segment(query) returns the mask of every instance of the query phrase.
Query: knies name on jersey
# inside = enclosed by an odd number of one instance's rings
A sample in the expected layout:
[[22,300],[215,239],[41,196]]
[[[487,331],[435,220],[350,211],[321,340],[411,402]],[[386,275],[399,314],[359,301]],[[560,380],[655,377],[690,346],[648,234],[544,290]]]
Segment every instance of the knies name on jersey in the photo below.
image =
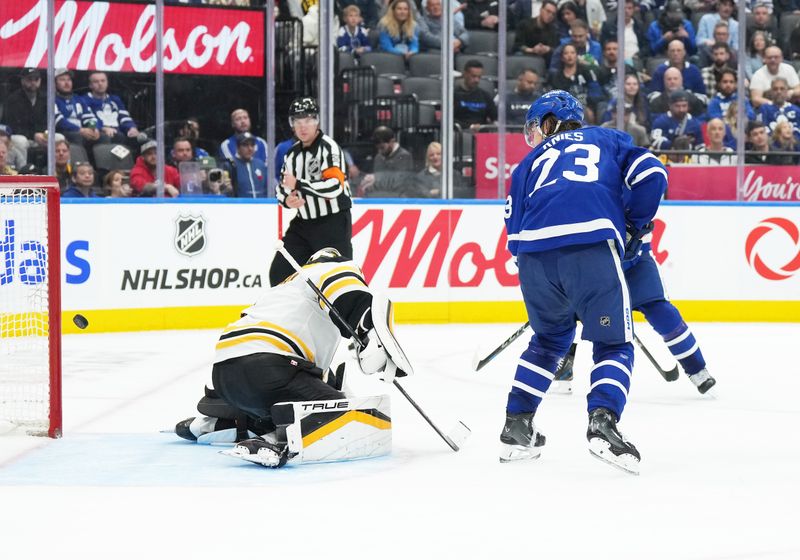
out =
[[545,150],[551,147],[556,143],[560,141],[566,140],[573,141],[583,141],[584,137],[583,132],[579,131],[571,131],[558,134],[549,140],[542,146],[542,150]]

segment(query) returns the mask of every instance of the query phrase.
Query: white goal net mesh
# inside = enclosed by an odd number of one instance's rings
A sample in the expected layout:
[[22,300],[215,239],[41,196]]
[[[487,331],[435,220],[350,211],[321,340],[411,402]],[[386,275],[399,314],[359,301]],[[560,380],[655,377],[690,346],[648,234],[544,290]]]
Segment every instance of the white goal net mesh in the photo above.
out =
[[18,427],[29,433],[47,433],[49,425],[50,401],[50,361],[48,292],[49,284],[47,261],[48,257],[48,218],[46,189],[4,185],[0,182],[0,422],[4,426]]

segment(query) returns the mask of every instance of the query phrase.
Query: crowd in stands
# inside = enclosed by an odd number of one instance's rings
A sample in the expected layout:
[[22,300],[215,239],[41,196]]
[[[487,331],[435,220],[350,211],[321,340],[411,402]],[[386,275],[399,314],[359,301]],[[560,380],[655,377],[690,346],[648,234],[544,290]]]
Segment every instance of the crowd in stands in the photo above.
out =
[[[336,136],[346,150],[354,192],[362,196],[412,196],[437,197],[441,195],[440,95],[441,69],[433,58],[441,56],[444,9],[453,9],[452,44],[455,57],[453,116],[459,130],[455,192],[469,196],[472,135],[496,126],[499,103],[504,104],[507,125],[520,128],[531,103],[549,89],[567,89],[586,106],[586,121],[591,124],[615,127],[618,104],[624,105],[624,126],[637,144],[659,150],[687,150],[672,160],[710,165],[736,163],[737,113],[737,57],[743,57],[746,83],[745,125],[749,163],[795,164],[800,163],[800,0],[748,0],[747,14],[739,14],[732,0],[624,0],[624,91],[617,92],[617,60],[620,52],[614,0],[507,0],[507,45],[498,45],[498,2],[491,0],[338,0],[334,2],[337,85],[337,127]],[[77,76],[63,67],[55,70],[56,106],[56,172],[65,196],[153,196],[158,190],[155,168],[159,149],[166,156],[163,191],[166,197],[183,195],[269,197],[268,176],[279,174],[280,158],[268,165],[266,141],[254,132],[248,110],[230,106],[230,135],[208,150],[199,146],[200,120],[187,118],[162,147],[143,131],[153,122],[139,123],[114,87],[114,73],[94,72]],[[42,154],[47,144],[44,71],[24,67],[6,99],[0,125],[0,174],[26,173],[43,170]],[[318,0],[275,0],[282,17],[294,17],[310,28],[318,14]],[[379,107],[393,100],[414,105],[414,122],[381,121]],[[178,3],[262,7],[263,0],[174,0]],[[374,86],[366,96],[358,97],[348,80],[371,73]],[[497,54],[507,51],[506,76],[497,76]],[[746,18],[746,52],[738,52],[740,25]],[[498,99],[499,81],[506,80],[506,99]],[[304,44],[319,36],[303,32]],[[347,148],[358,144],[371,146],[368,151]]]

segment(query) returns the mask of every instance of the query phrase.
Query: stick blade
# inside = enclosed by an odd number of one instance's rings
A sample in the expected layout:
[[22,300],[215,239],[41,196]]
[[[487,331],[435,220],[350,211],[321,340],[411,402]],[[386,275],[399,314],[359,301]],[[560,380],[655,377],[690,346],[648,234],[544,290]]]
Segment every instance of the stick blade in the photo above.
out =
[[462,422],[462,421],[458,421],[456,425],[451,429],[448,435],[449,438],[457,448],[462,447],[465,441],[470,437],[471,433],[471,429]]
[[680,376],[677,364],[672,370],[660,372],[667,383],[668,382],[673,382],[679,379]]

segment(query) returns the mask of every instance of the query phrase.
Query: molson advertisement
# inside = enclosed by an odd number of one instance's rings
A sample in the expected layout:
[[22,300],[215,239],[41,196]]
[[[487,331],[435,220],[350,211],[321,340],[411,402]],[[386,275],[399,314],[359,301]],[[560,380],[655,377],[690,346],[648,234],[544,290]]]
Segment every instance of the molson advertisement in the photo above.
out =
[[[66,67],[72,69],[146,73],[154,71],[156,63],[155,51],[156,37],[155,5],[116,3],[97,1],[72,1],[56,0],[55,5],[55,67]],[[264,76],[264,12],[258,11],[187,7],[167,4],[164,9],[164,70],[171,73],[186,74]],[[0,67],[45,67],[47,43],[47,0],[0,1]]]

